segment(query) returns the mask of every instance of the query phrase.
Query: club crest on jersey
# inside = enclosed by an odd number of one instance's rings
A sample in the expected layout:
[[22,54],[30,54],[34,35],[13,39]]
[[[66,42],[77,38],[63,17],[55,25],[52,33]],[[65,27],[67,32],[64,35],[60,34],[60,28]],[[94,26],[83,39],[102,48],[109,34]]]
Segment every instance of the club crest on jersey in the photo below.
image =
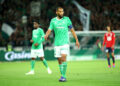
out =
[[111,41],[112,39],[112,33],[108,34],[106,34],[107,38],[107,41]]
[[110,37],[109,35],[107,38],[107,41],[111,41],[112,39],[111,35]]

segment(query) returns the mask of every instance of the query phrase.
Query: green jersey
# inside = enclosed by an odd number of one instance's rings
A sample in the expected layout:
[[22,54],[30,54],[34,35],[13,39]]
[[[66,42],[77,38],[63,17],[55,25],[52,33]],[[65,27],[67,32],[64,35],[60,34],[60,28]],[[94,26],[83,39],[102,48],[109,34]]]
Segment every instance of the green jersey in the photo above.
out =
[[[32,38],[33,42],[32,45],[32,49],[42,49],[43,48],[43,44],[41,43],[45,40],[44,37],[44,31],[40,28],[38,28],[32,31]],[[38,46],[34,46],[35,43],[38,43]]]
[[55,46],[59,46],[67,44],[69,44],[69,36],[68,31],[68,29],[69,31],[68,26],[72,25],[72,23],[70,19],[68,18],[70,17],[64,17],[60,19],[59,19],[56,17],[52,19],[50,23],[49,29],[54,30],[55,34],[55,40],[54,44]]

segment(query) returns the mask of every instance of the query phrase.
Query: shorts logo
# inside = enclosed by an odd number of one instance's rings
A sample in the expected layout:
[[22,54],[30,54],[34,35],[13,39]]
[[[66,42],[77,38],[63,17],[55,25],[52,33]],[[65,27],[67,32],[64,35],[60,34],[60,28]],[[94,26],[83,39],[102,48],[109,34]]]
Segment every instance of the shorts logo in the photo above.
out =
[[106,49],[106,53],[108,53],[108,49]]

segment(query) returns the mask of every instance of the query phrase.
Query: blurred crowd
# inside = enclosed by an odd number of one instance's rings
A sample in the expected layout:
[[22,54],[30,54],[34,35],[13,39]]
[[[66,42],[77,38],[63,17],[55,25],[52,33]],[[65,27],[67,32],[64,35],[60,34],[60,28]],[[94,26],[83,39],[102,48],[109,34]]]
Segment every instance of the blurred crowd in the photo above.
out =
[[[0,46],[4,46],[10,43],[14,46],[24,46],[25,44],[30,45],[31,45],[29,41],[31,38],[31,36],[33,28],[33,23],[32,23],[34,19],[40,19],[40,24],[42,28],[44,28],[45,33],[49,26],[50,19],[56,16],[55,13],[56,7],[60,6],[64,7],[65,11],[65,15],[70,17],[71,20],[76,31],[82,31],[82,25],[79,18],[79,12],[77,8],[72,2],[72,0],[1,0],[0,5]],[[90,30],[105,30],[105,26],[109,24],[110,25],[112,26],[114,30],[120,30],[120,0],[76,0],[77,2],[85,8],[91,11],[90,24]],[[2,36],[2,30],[1,28],[3,23],[6,23],[12,26],[12,28],[16,28],[13,30],[15,30],[8,38],[4,38],[4,36]],[[31,2],[40,2],[40,16],[31,16]],[[21,19],[23,15],[26,15],[27,17],[27,24],[25,28],[24,25],[21,20]]]

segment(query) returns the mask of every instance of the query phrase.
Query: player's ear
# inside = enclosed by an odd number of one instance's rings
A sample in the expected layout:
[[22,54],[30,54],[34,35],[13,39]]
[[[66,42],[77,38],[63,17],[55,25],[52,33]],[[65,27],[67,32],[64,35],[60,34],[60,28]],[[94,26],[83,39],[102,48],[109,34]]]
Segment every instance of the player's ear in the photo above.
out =
[[58,13],[56,10],[56,15]]

